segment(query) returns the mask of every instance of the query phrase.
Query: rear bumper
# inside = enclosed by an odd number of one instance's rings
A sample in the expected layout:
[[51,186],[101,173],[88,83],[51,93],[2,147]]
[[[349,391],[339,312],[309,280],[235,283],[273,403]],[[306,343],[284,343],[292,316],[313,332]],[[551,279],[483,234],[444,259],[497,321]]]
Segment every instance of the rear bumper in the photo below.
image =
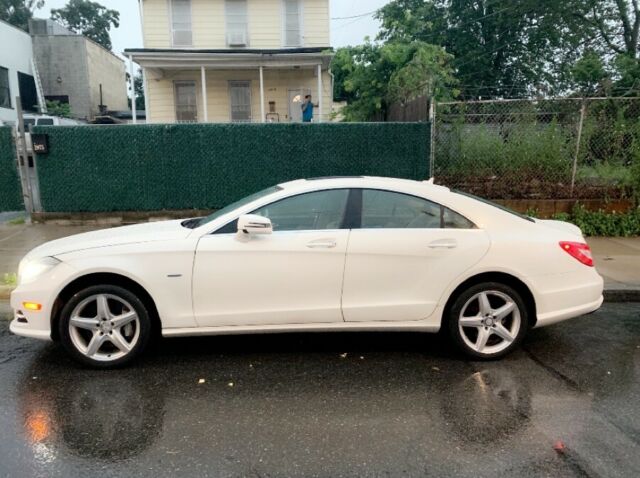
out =
[[602,278],[593,268],[579,272],[541,277],[536,281],[540,286],[536,295],[537,319],[535,327],[545,326],[593,312],[603,304],[603,293],[604,283]]
[[594,312],[600,308],[603,302],[603,296],[601,295],[598,299],[590,303],[572,307],[558,311],[545,314],[538,314],[538,316],[535,328],[549,325],[572,318],[577,317]]

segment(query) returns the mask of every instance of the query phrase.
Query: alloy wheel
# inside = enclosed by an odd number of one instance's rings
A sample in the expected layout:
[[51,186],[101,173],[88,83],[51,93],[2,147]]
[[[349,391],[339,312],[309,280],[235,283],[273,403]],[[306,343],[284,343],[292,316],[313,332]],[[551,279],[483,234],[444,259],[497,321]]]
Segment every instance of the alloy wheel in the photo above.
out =
[[522,325],[521,312],[515,300],[503,292],[495,290],[486,290],[475,294],[465,303],[459,314],[458,325],[461,338],[467,347],[480,354],[489,355],[501,352],[510,346],[516,339]]
[[140,339],[140,320],[137,313],[128,301],[116,295],[103,293],[90,295],[79,303],[72,311],[69,321],[69,336],[75,348],[83,355],[93,360],[107,362],[116,360],[125,356],[133,349]]

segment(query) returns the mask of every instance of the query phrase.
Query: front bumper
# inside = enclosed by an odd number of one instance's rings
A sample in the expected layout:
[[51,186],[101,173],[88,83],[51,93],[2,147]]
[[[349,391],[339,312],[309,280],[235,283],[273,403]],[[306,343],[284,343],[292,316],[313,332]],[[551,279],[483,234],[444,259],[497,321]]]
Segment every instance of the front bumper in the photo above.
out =
[[[32,282],[20,285],[11,293],[10,304],[14,312],[14,318],[10,324],[10,330],[13,334],[44,340],[51,340],[51,316],[54,303],[63,286],[70,282],[75,273],[75,269],[63,262],[55,267]],[[24,302],[36,302],[43,305],[40,311],[26,310],[23,305]]]

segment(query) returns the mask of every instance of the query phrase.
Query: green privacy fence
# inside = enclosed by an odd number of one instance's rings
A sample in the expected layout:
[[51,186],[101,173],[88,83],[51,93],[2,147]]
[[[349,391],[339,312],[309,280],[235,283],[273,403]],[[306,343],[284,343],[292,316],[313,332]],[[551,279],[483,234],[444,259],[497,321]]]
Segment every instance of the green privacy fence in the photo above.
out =
[[49,153],[38,155],[37,163],[42,207],[45,212],[84,212],[188,209],[216,209],[258,190],[284,181],[302,178],[337,175],[370,175],[422,179],[428,177],[430,124],[424,123],[328,123],[320,124],[203,124],[36,127],[33,132],[48,134]]
[[12,134],[12,129],[9,127],[0,127],[0,212],[5,211],[15,211],[24,209],[18,172],[17,173],[16,157]]

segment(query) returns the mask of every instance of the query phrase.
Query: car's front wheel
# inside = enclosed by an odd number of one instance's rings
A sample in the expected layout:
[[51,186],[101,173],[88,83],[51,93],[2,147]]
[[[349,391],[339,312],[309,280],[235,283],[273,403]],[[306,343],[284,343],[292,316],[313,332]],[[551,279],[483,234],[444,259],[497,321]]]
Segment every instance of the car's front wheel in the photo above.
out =
[[483,359],[493,359],[506,355],[521,342],[528,328],[529,318],[527,307],[519,293],[513,288],[504,284],[491,282],[474,285],[457,296],[449,309],[448,320],[449,334],[456,345],[466,354],[474,358]]
[[62,309],[59,324],[59,334],[62,344],[73,357],[82,363],[99,368],[111,368],[126,364],[142,353],[151,335],[151,323],[147,309],[142,301],[134,294],[125,288],[114,285],[96,285],[85,288],[73,295]]

